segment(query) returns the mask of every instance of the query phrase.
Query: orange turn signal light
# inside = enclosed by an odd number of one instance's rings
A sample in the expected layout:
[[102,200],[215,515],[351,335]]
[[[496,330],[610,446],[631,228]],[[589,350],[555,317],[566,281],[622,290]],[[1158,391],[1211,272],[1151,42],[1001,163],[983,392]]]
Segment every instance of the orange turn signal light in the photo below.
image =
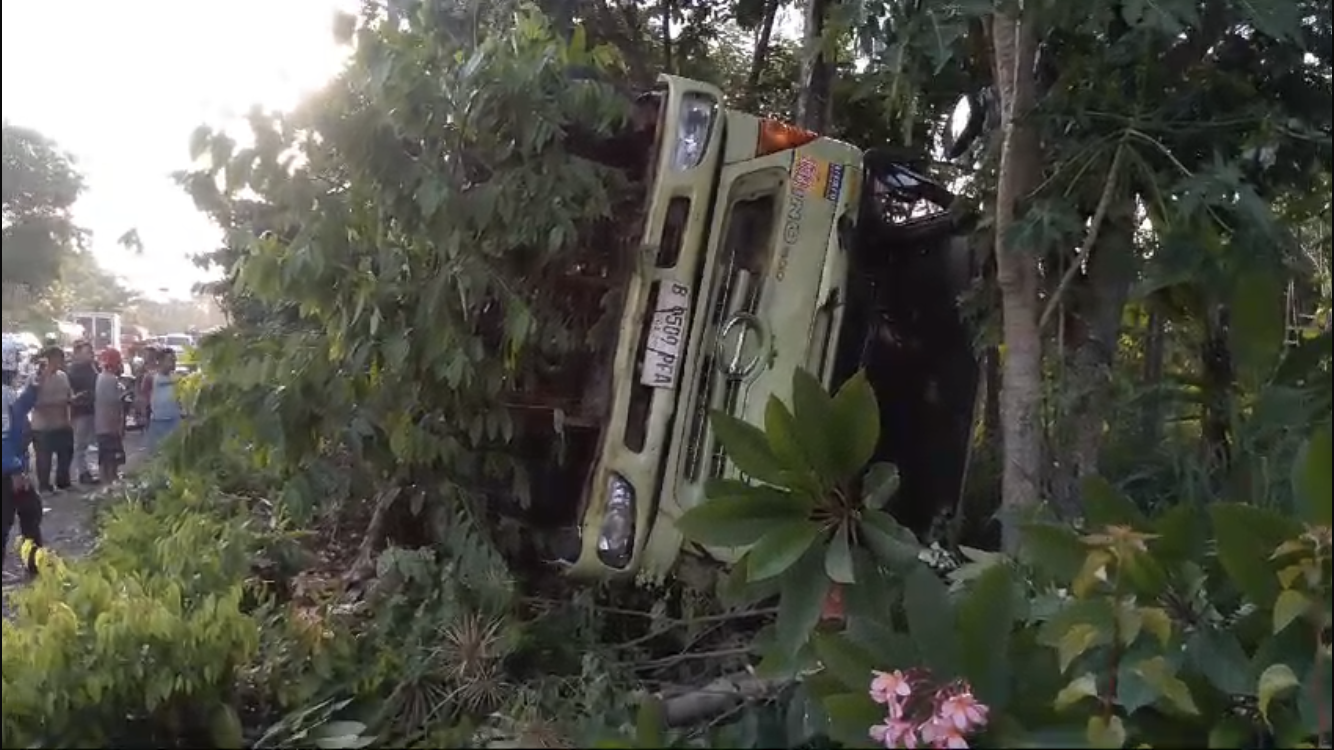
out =
[[757,148],[757,157],[801,147],[817,139],[819,135],[808,130],[773,119],[763,119],[760,124]]

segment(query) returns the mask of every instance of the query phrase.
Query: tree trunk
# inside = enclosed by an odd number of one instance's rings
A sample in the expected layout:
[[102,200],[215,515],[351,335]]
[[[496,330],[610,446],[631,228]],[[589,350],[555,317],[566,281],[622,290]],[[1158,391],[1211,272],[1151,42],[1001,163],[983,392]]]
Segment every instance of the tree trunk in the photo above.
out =
[[1121,191],[1110,205],[1088,260],[1085,277],[1079,284],[1074,302],[1078,318],[1074,325],[1077,335],[1069,342],[1067,382],[1076,396],[1069,402],[1065,447],[1060,465],[1068,483],[1053,496],[1063,515],[1072,519],[1080,514],[1079,488],[1085,478],[1096,473],[1111,404],[1111,378],[1121,327],[1121,322],[1134,271],[1134,202],[1129,194]]
[[1163,422],[1161,391],[1165,359],[1165,325],[1164,316],[1158,306],[1153,300],[1148,300],[1149,307],[1141,387],[1146,394],[1142,405],[1140,434],[1144,445],[1157,445],[1161,439]]
[[774,25],[779,7],[779,0],[768,0],[765,6],[763,18],[758,31],[750,69],[748,74],[745,95],[745,99],[748,111],[757,111],[760,102],[759,91],[759,83],[766,63]]
[[802,79],[802,91],[798,101],[797,112],[798,126],[819,133],[827,132],[832,119],[832,94],[834,71],[833,63],[825,52],[823,36],[827,17],[836,0],[807,0],[803,49],[804,53]]
[[1039,275],[1034,253],[1028,248],[1016,247],[1010,235],[1021,203],[1038,185],[1040,152],[1036,133],[1026,119],[1034,103],[1035,35],[1031,20],[1022,19],[1015,10],[995,13],[992,19],[993,65],[1002,118],[1002,138],[995,208],[997,280],[1002,297],[1003,345],[1001,412],[1004,456],[1002,474],[1003,548],[1013,553],[1018,544],[1016,513],[1039,502],[1043,460],[1040,414],[1042,391],[1042,345],[1039,323]]
[[662,40],[664,59],[664,72],[674,73],[672,47],[672,41],[671,24],[675,5],[673,0],[664,0],[662,8]]
[[986,400],[983,421],[983,442],[988,445],[1001,446],[1001,413],[1000,409],[1001,375],[999,347],[987,346],[984,353],[984,386],[986,390]]
[[1219,475],[1225,474],[1231,465],[1231,427],[1232,395],[1234,384],[1234,369],[1228,339],[1229,311],[1224,304],[1211,304],[1204,317],[1205,321],[1204,339],[1201,353],[1203,380],[1204,417],[1202,431],[1206,454],[1219,470]]

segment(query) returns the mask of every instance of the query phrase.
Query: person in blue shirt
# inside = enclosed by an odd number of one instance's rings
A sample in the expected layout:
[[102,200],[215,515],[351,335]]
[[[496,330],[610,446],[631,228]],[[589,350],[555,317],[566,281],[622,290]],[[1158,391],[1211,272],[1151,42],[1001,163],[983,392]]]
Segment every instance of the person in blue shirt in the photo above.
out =
[[[17,515],[22,535],[31,541],[34,550],[42,545],[41,523],[43,511],[42,501],[27,475],[29,414],[36,402],[42,375],[38,374],[31,383],[19,390],[18,376],[23,355],[16,343],[6,340],[3,345],[2,357],[3,389],[3,433],[0,445],[0,465],[3,469],[3,544],[7,548],[12,527]],[[35,572],[30,560],[28,567],[30,573]]]
[[151,375],[149,394],[149,420],[146,433],[149,451],[156,451],[159,446],[182,422],[183,414],[178,393],[179,376],[176,372],[176,357],[174,351],[167,349],[162,352],[158,365],[158,371]]

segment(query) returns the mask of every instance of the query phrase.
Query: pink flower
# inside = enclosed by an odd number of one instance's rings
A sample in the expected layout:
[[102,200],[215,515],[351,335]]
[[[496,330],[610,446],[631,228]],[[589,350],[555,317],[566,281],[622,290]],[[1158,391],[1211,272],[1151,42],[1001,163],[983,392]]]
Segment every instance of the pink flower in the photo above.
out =
[[877,703],[891,706],[891,715],[896,715],[894,709],[898,708],[902,702],[912,694],[912,687],[907,677],[899,669],[889,673],[878,671],[873,672],[874,677],[870,689],[870,697]]
[[949,725],[962,734],[985,725],[987,721],[988,708],[977,701],[971,692],[965,690],[948,696],[940,702],[936,712],[936,720],[941,723]]
[[918,729],[912,722],[893,718],[889,718],[885,724],[871,726],[870,735],[872,739],[882,744],[886,748],[904,748],[908,750],[913,750],[919,746]]
[[966,750],[969,746],[962,731],[952,723],[939,716],[921,726],[921,738],[933,748],[953,750]]

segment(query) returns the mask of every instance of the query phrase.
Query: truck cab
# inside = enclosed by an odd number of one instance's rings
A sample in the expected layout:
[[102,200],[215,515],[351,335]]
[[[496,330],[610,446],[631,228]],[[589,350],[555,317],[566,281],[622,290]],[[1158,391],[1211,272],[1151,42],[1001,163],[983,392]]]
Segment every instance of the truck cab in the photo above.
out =
[[663,75],[658,90],[640,105],[656,107],[653,144],[646,177],[646,203],[637,256],[626,285],[612,361],[609,402],[584,474],[577,520],[578,540],[564,557],[574,576],[598,579],[646,570],[661,574],[672,566],[683,542],[671,521],[704,499],[703,486],[709,478],[734,474],[711,430],[708,414],[718,409],[759,424],[771,394],[788,401],[794,368],[805,368],[830,382],[843,310],[848,259],[845,241],[856,221],[863,154],[859,148],[787,125],[724,108],[722,92],[709,84]]
[[[685,543],[673,521],[704,500],[707,481],[738,476],[712,430],[710,414],[717,410],[761,426],[770,396],[790,403],[794,370],[804,368],[831,389],[864,368],[880,400],[882,436],[875,459],[898,463],[904,482],[890,509],[912,530],[925,528],[940,507],[954,507],[966,463],[977,373],[970,334],[957,312],[960,278],[971,278],[950,192],[885,150],[866,150],[777,121],[727,109],[721,91],[706,83],[664,74],[654,90],[638,96],[626,128],[611,134],[567,134],[567,150],[629,176],[607,221],[560,274],[549,276],[538,291],[564,306],[552,315],[570,321],[588,343],[579,355],[553,358],[537,376],[505,385],[523,471],[514,486],[492,489],[500,513],[516,514],[538,562],[555,563],[576,579],[599,580],[636,575],[659,579],[673,568]],[[691,551],[727,564],[744,550],[692,547]]]

